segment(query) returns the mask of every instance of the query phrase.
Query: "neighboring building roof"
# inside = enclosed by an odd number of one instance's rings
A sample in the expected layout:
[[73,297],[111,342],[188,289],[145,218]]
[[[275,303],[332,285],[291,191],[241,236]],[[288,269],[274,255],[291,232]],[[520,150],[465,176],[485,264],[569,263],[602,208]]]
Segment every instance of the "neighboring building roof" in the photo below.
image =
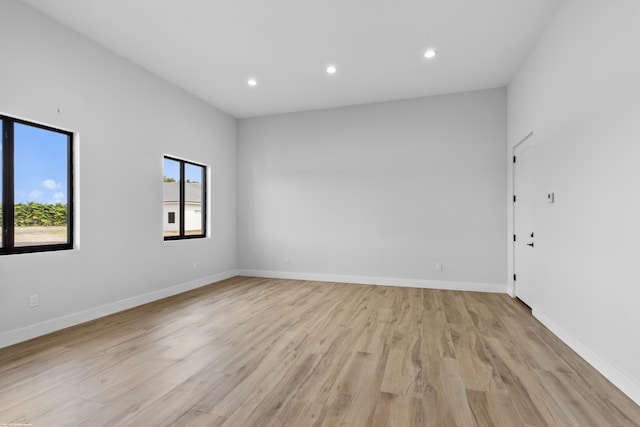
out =
[[[185,183],[185,203],[201,203],[202,199],[202,192],[200,183]],[[163,190],[164,198],[164,202],[179,202],[179,182],[164,182]]]

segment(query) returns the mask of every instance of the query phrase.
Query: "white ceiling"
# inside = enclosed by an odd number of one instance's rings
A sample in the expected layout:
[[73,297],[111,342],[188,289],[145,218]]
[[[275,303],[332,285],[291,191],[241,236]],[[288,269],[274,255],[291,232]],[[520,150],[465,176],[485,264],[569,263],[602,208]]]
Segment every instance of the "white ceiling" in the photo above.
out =
[[[235,117],[241,118],[506,86],[562,0],[195,0],[22,0],[27,3],[137,64]],[[424,59],[423,52],[431,46],[440,52],[435,60]],[[338,70],[333,76],[324,72],[327,64],[335,64]],[[249,78],[256,78],[258,86],[251,88],[246,85]]]

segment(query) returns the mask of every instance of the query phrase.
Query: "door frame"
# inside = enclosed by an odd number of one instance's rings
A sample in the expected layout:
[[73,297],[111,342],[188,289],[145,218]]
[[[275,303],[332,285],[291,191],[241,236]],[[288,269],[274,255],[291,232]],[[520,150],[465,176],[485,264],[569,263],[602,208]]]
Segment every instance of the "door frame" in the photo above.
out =
[[512,298],[516,298],[515,291],[515,283],[514,279],[515,269],[515,246],[513,240],[513,236],[515,232],[514,224],[515,216],[514,189],[515,175],[514,159],[515,153],[520,147],[523,144],[533,137],[535,132],[531,131],[508,149],[507,172],[508,181],[507,184],[507,191],[508,195],[507,202],[507,218],[508,222],[507,231],[508,258],[507,267],[507,292]]

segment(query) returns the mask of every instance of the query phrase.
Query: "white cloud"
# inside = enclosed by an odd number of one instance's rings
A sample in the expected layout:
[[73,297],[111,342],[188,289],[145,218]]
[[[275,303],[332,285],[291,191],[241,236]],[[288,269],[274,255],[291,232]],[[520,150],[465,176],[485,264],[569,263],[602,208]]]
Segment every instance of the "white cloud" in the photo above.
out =
[[41,182],[42,186],[46,188],[46,189],[53,190],[60,189],[61,187],[61,183],[55,182],[55,181],[51,179],[47,179]]
[[60,203],[64,201],[64,194],[61,192],[55,192],[53,198],[53,203]]
[[38,199],[42,194],[42,192],[38,190],[34,190],[29,193],[29,198],[32,199]]

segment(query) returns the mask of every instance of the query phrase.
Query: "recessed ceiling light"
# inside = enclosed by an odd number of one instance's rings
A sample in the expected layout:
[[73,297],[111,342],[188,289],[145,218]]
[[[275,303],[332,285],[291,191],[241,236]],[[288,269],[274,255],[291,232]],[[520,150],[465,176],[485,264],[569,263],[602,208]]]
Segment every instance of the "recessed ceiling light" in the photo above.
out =
[[429,49],[424,53],[424,57],[428,59],[431,59],[437,56],[437,52],[433,49]]
[[336,73],[337,70],[335,66],[333,65],[329,65],[328,67],[327,65],[326,71],[328,74],[332,74]]
[[249,79],[247,82],[248,85],[253,87],[257,85],[257,81],[254,79]]

